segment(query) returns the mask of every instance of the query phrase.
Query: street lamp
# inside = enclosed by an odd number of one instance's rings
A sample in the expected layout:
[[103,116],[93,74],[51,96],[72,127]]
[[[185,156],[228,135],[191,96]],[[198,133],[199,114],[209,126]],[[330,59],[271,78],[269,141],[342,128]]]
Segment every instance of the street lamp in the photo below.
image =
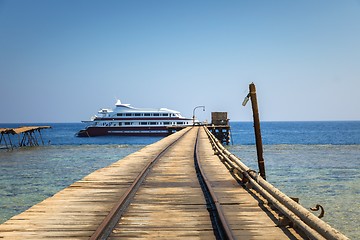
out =
[[195,125],[195,110],[198,108],[203,108],[203,111],[205,111],[205,106],[198,106],[194,108],[193,111],[193,125]]
[[255,84],[252,82],[249,86],[249,92],[247,96],[245,98],[242,104],[244,106],[246,105],[250,98],[251,101],[253,114],[254,128],[256,144],[257,153],[258,161],[258,165],[260,173],[260,174],[265,181],[266,179],[265,170],[265,166],[263,156],[263,150],[261,133],[260,126],[260,122],[258,108],[256,90]]

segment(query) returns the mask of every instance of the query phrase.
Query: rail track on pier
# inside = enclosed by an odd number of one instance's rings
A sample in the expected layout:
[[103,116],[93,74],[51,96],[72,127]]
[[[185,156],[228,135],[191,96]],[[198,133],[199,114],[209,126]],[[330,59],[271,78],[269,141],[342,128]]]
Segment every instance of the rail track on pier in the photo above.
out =
[[[125,193],[114,206],[113,208],[96,230],[90,239],[101,239],[116,238],[116,236],[122,238],[121,230],[122,226],[121,221],[122,216],[131,214],[130,211],[135,211],[131,208],[128,212],[128,207],[134,200],[134,204],[143,204],[149,200],[143,197],[139,199],[133,200],[134,197],[139,188],[147,188],[145,180],[149,173],[151,178],[151,169],[154,168],[155,164],[161,164],[161,160],[164,158],[163,162],[170,158],[169,153],[170,149],[175,148],[182,149],[181,141],[187,141],[189,133],[196,131],[196,136],[194,144],[190,145],[190,149],[184,149],[185,158],[188,156],[193,156],[194,166],[199,185],[196,187],[196,180],[192,187],[202,189],[206,204],[206,209],[209,213],[209,219],[212,224],[214,236],[218,239],[234,239],[234,236],[215,194],[203,170],[199,161],[198,146],[198,141],[200,128],[188,128],[179,138],[175,139],[151,161],[146,165]],[[169,229],[168,236],[174,234],[173,229]],[[185,204],[192,205],[191,201],[185,199]],[[183,196],[177,200],[184,201]],[[190,234],[187,228],[186,230],[186,234]],[[210,224],[207,228],[210,229]],[[169,193],[165,193],[166,196]]]
[[[199,138],[206,138],[205,129],[198,127],[193,127],[186,130],[169,144],[145,166],[125,193],[119,200],[94,233],[90,239],[115,239],[134,238],[167,239],[184,238],[223,239],[237,239],[239,234],[243,235],[241,228],[247,229],[243,225],[239,227],[239,221],[234,214],[230,214],[232,207],[239,204],[229,201],[229,181],[223,182],[219,179],[211,180],[206,174],[206,170],[203,166],[204,154],[199,153],[204,150]],[[261,229],[268,236],[280,230],[274,237],[285,233],[273,223],[267,226],[260,220]],[[226,204],[227,212],[223,208]],[[235,185],[238,183],[230,182]]]
[[[185,129],[144,148],[107,167],[97,170],[54,195],[0,225],[0,239],[7,239],[303,239],[308,237],[312,239],[346,239],[338,232],[306,212],[305,221],[302,217],[303,213],[299,206],[292,207],[281,197],[269,194],[271,187],[224,148],[208,131],[205,127],[195,126]],[[299,226],[295,229],[279,222],[279,213]],[[255,187],[256,191],[251,188],[249,184]],[[269,190],[264,192],[263,187]]]

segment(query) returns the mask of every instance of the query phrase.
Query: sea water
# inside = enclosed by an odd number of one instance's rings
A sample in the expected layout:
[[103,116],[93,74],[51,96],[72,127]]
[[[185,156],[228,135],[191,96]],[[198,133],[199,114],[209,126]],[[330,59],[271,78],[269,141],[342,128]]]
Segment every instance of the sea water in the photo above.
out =
[[[360,239],[360,230],[358,226],[360,210],[360,204],[358,200],[360,196],[360,122],[262,122],[261,126],[264,148],[264,155],[267,179],[271,183],[289,196],[300,198],[300,203],[307,208],[320,204],[325,208],[325,215],[323,219],[331,225],[353,239]],[[48,197],[99,168],[104,167],[145,146],[161,139],[157,137],[110,137],[78,138],[74,136],[77,131],[83,127],[80,123],[68,124],[39,124],[52,126],[52,129],[46,129],[41,132],[45,145],[40,147],[30,147],[17,149],[13,151],[0,150],[0,223],[4,221]],[[254,170],[258,170],[254,135],[252,122],[231,122],[231,129],[232,144],[226,147],[236,155],[247,165]],[[22,124],[0,124],[0,127],[16,127]]]

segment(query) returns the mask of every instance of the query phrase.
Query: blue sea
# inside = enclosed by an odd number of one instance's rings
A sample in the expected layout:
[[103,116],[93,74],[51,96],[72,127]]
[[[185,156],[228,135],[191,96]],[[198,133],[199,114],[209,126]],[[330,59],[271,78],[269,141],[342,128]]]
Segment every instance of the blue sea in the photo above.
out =
[[[352,239],[360,239],[360,230],[359,226],[360,216],[360,151],[360,121],[346,121],[342,122],[261,122],[261,129],[264,147],[264,155],[267,180],[289,196],[300,198],[300,203],[307,208],[320,204],[325,208],[325,215],[323,219],[331,225]],[[158,137],[109,137],[79,138],[75,137],[75,133],[84,127],[82,123],[43,123],[41,124],[0,124],[0,127],[17,127],[23,125],[49,125],[53,128],[43,130],[42,135],[45,145],[38,147],[27,147],[8,151],[0,148],[0,223],[23,211],[87,175],[95,170],[106,166],[140,149],[145,146],[162,139]],[[253,126],[252,122],[231,122],[231,136],[232,144],[226,147],[241,159],[246,165],[257,171],[257,161]]]

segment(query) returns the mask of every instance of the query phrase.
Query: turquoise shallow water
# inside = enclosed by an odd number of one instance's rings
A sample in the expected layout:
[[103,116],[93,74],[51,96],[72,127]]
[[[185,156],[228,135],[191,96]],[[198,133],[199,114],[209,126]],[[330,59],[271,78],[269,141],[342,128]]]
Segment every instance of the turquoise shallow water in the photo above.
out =
[[[262,124],[262,132],[264,147],[264,155],[267,177],[268,181],[288,195],[300,198],[300,202],[304,207],[309,208],[319,204],[323,205],[326,210],[324,220],[348,236],[352,239],[360,239],[360,229],[358,225],[360,218],[360,160],[360,122],[267,122]],[[12,216],[23,211],[87,175],[95,170],[106,166],[143,147],[161,138],[115,137],[78,138],[73,135],[84,126],[80,124],[39,124],[43,125],[51,125],[53,129],[43,131],[43,136],[46,143],[50,140],[52,145],[32,148],[23,148],[12,151],[0,150],[0,222],[4,222]],[[255,142],[253,134],[252,123],[246,123],[234,122],[232,126],[232,139],[234,145],[228,146],[229,150],[239,157],[252,169],[257,170]],[[0,124],[0,127],[8,126],[8,124]]]

